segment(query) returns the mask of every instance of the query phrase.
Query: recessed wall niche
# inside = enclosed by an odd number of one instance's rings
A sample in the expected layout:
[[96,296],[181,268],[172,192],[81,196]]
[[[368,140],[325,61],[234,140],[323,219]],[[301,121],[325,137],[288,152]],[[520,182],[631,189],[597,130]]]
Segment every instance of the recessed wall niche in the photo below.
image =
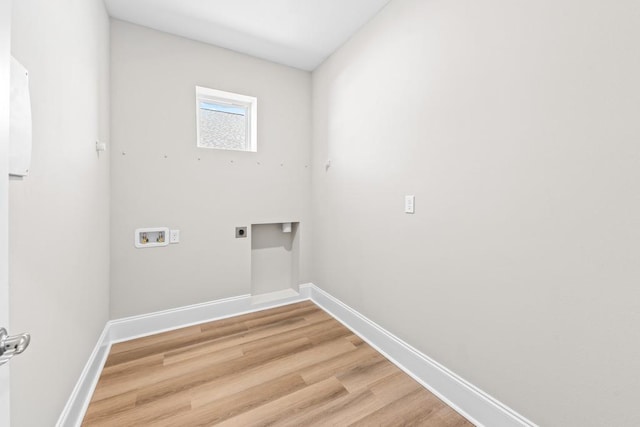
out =
[[253,297],[277,292],[286,295],[288,290],[298,292],[299,260],[299,241],[298,230],[299,222],[285,223],[251,224],[251,293]]

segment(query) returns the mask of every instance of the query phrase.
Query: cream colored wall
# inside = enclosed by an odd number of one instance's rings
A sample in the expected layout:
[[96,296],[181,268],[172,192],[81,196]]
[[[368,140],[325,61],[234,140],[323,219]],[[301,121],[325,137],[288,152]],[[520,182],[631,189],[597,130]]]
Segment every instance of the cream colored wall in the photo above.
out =
[[[564,0],[527,2],[507,1],[395,0],[313,74],[313,282],[530,419],[543,426],[639,426],[640,323],[640,199],[638,195],[640,148],[640,10],[636,1]],[[403,214],[403,195],[416,194],[416,214]],[[324,171],[327,158],[333,165]]]
[[[235,226],[300,220],[301,282],[308,281],[310,201],[310,73],[271,63],[227,50],[114,20],[111,25],[111,110],[112,118],[111,207],[111,317],[117,318],[250,293],[251,277],[251,240],[235,238]],[[196,148],[195,85],[258,97],[258,153],[250,153]],[[152,226],[165,226],[181,230],[181,243],[161,248],[134,249],[133,230]]]
[[108,318],[109,280],[109,153],[96,156],[95,140],[109,141],[108,105],[109,100],[108,81],[108,18],[101,0],[73,1],[22,0],[13,2],[12,25],[12,53],[29,70],[33,119],[33,155],[29,177],[10,181],[9,207],[10,223],[10,290],[11,330],[15,332],[31,332],[31,345],[25,353],[11,361],[11,426],[54,426]]

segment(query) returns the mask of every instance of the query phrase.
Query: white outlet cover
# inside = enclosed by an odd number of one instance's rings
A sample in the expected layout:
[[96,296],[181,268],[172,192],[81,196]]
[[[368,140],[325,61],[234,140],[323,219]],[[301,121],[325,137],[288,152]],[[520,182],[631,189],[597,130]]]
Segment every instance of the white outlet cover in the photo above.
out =
[[180,230],[170,230],[169,237],[169,242],[173,244],[174,243],[179,243],[180,237]]
[[405,198],[405,213],[407,213],[411,214],[415,213],[415,196],[413,195],[406,195]]

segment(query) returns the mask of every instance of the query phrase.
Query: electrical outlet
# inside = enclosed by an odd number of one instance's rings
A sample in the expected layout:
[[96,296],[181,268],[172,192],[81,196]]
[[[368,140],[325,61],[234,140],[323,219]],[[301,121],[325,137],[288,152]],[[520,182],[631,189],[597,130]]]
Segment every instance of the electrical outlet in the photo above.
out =
[[179,243],[180,239],[180,230],[170,230],[169,237],[169,242],[173,244],[174,243]]

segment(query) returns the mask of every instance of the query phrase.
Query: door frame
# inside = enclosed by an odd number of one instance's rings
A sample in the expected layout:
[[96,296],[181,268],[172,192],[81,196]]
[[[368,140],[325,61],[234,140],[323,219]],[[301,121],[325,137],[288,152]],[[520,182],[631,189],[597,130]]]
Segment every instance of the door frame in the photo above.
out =
[[[0,0],[0,327],[5,327],[9,332],[9,295],[8,272],[9,264],[8,241],[8,203],[9,199],[8,192],[9,188],[8,165],[9,121],[10,95],[10,63],[11,41],[11,0]],[[0,366],[0,425],[5,426],[10,425],[10,404],[9,365]]]

